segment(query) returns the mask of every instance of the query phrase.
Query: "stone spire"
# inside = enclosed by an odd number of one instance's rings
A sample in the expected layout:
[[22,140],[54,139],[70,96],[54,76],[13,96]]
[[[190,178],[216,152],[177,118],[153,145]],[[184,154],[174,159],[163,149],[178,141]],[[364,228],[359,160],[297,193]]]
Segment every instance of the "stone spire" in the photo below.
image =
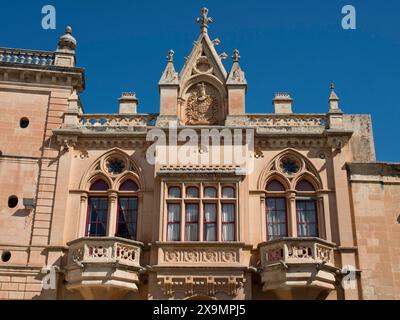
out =
[[197,23],[201,23],[201,29],[203,33],[207,33],[208,25],[209,23],[213,23],[214,22],[213,18],[209,17],[208,18],[208,14],[209,10],[205,7],[201,9],[201,17],[198,17],[196,20]]
[[239,54],[239,50],[235,49],[233,52],[232,60],[233,58],[233,64],[230,72],[228,77],[227,84],[230,85],[236,85],[234,84],[241,85],[247,85],[247,82],[245,78],[245,75],[240,66],[239,63],[240,58],[241,58]]
[[175,52],[171,49],[170,49],[166,58],[167,58],[167,65],[163,73],[159,82],[159,85],[174,85],[179,84],[178,79],[178,74],[175,69],[174,66],[174,56]]
[[333,82],[330,87],[331,91],[329,99],[329,113],[342,113],[342,112],[339,107],[339,99],[335,91],[335,86]]
[[65,34],[59,38],[58,45],[58,51],[68,51],[73,52],[75,49],[77,45],[77,41],[76,40],[72,35],[72,28],[69,26],[67,26],[65,30]]

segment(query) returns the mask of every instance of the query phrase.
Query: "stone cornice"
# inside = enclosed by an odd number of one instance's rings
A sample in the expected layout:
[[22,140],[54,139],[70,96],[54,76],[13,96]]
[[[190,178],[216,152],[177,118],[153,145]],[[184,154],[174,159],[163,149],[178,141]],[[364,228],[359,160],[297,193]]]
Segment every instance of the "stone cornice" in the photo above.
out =
[[83,68],[71,67],[66,67],[51,65],[42,65],[26,64],[4,62],[0,62],[0,81],[2,82],[35,84],[63,86],[72,86],[79,91],[83,91],[85,88],[85,71]]

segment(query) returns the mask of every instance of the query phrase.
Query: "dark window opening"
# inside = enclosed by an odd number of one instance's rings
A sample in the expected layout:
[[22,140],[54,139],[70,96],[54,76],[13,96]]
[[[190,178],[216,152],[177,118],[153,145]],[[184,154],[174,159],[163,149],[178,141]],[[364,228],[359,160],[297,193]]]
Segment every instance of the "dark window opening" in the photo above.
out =
[[122,183],[120,187],[120,191],[131,191],[133,192],[138,190],[139,189],[137,184],[134,181],[130,180],[126,180],[126,181]]
[[29,119],[24,117],[25,118],[21,118],[20,121],[20,127],[23,128],[27,128],[29,125]]
[[120,198],[118,205],[118,216],[116,236],[119,237],[132,240],[136,240],[137,230],[138,203],[138,198]]
[[4,251],[1,256],[2,263],[3,262],[8,262],[11,258],[11,252],[9,251]]
[[273,180],[269,182],[266,189],[271,192],[281,192],[285,191],[285,189],[283,185],[278,181],[277,180]]
[[86,231],[86,236],[93,236],[95,237],[106,236],[107,232],[108,203],[108,198],[100,198],[90,197],[88,204],[88,215]]
[[109,188],[108,184],[105,181],[101,180],[97,180],[91,185],[90,190],[91,191],[107,191]]
[[8,199],[8,207],[11,208],[15,208],[18,204],[18,198],[15,196],[10,196]]

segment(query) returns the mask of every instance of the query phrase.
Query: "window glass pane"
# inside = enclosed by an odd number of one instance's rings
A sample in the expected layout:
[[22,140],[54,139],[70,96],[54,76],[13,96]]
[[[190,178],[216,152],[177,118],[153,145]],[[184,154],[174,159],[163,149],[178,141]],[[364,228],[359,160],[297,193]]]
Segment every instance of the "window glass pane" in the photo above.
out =
[[216,198],[217,196],[217,189],[213,187],[208,187],[204,188],[204,197],[207,198]]
[[108,198],[89,198],[89,214],[87,228],[87,236],[106,236],[107,225],[108,207]]
[[230,224],[232,223],[228,224],[223,224],[222,227],[222,241],[234,241],[234,233],[235,235],[234,228],[234,224]]
[[285,189],[283,185],[278,181],[276,180],[271,180],[273,181],[269,182],[266,189],[271,192],[276,192],[285,191]]
[[179,222],[180,220],[180,204],[168,204],[168,221],[171,222]]
[[204,207],[204,220],[207,222],[215,222],[216,220],[216,204],[205,204]]
[[316,208],[314,200],[300,200],[296,202],[297,213],[298,235],[300,237],[318,237],[317,216]]
[[123,182],[120,187],[120,191],[136,191],[138,190],[138,186],[137,185],[134,181],[130,180],[126,180],[128,181]]
[[189,223],[191,224],[186,224],[185,237],[185,241],[198,241],[198,224]]
[[314,192],[315,190],[315,189],[311,183],[306,180],[301,180],[301,181],[297,183],[296,189],[297,191],[308,192]]
[[204,225],[204,241],[216,241],[216,225],[215,223],[211,224],[212,223],[208,223]]
[[93,191],[107,191],[109,188],[108,184],[103,180],[97,180],[91,185],[90,190]]
[[178,223],[174,223],[172,224],[168,224],[168,228],[167,233],[168,237],[167,238],[168,241],[179,241],[180,239],[180,226]]
[[116,236],[128,239],[135,240],[136,238],[137,222],[137,214],[138,202],[137,198],[120,198],[118,205],[118,212],[117,231]]
[[199,198],[199,192],[198,188],[194,187],[188,187],[186,190],[186,197],[189,198]]
[[204,207],[204,241],[216,241],[217,239],[217,233],[216,214],[217,208],[216,204],[205,204]]
[[181,196],[181,189],[178,187],[170,187],[168,190],[168,196],[171,198],[180,198]]
[[187,204],[186,207],[186,221],[185,236],[185,240],[188,241],[198,241],[198,220],[199,208],[198,204]]
[[223,204],[222,207],[222,241],[234,241],[235,235],[235,208],[234,204]]
[[222,191],[222,197],[225,198],[235,198],[235,189],[231,187],[224,187]]
[[199,211],[198,204],[187,204],[186,207],[186,222],[197,222],[198,220],[198,213]]
[[285,204],[287,199],[283,198],[268,198],[267,201],[267,235],[268,241],[281,238],[287,236],[287,223],[286,218],[287,220],[286,206]]
[[235,208],[234,204],[223,204],[222,207],[222,222],[234,222],[235,220]]
[[180,239],[180,205],[178,204],[168,204],[168,215],[167,236],[167,240],[170,241],[179,241]]

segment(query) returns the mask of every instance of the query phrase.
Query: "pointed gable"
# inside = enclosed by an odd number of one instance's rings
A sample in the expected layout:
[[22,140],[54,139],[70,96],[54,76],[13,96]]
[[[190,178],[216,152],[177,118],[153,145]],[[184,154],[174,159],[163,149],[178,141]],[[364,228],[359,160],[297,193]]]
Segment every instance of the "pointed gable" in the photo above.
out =
[[176,73],[173,63],[173,51],[170,51],[168,63],[159,82],[160,92],[160,116],[157,123],[161,124],[172,121],[174,116],[176,122],[185,125],[224,125],[227,118],[230,114],[239,115],[244,113],[245,100],[246,80],[237,60],[235,60],[229,76],[222,62],[228,56],[224,53],[218,55],[216,47],[221,42],[216,38],[213,42],[208,35],[208,25],[214,20],[208,16],[208,9],[203,8],[197,21],[200,25],[201,32],[179,74]]
[[215,44],[210,40],[208,33],[202,32],[197,41],[194,42],[194,46],[191,52],[186,61],[186,62],[179,75],[180,80],[184,81],[185,80],[196,74],[211,74],[218,78],[221,82],[225,82],[227,76],[227,72],[224,67],[222,63],[221,59],[217,52],[215,48]]

